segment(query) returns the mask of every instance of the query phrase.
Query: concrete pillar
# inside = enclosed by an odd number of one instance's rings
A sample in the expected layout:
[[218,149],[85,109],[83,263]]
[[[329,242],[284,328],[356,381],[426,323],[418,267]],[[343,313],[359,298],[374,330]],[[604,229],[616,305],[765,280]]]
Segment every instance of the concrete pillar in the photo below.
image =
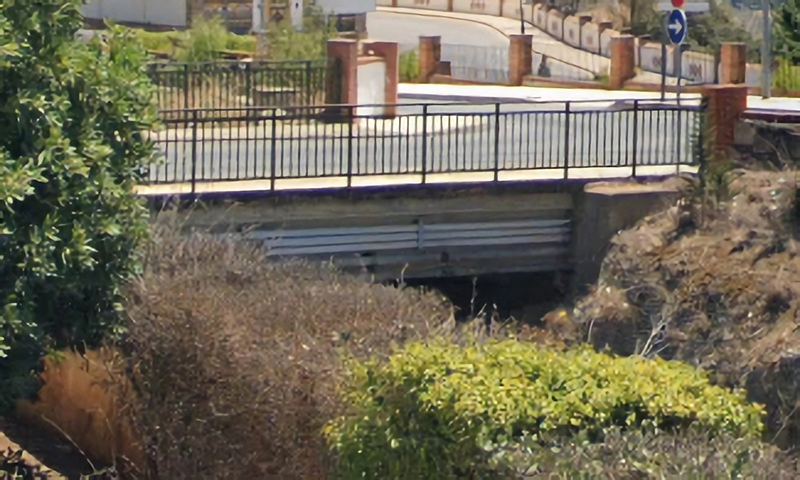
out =
[[424,83],[428,82],[433,74],[437,73],[439,63],[441,59],[441,36],[419,36],[419,82]]
[[710,144],[712,159],[716,158],[721,155],[725,156],[734,144],[736,127],[741,115],[747,108],[747,94],[748,90],[746,85],[713,85],[706,88],[703,93],[703,97],[706,108],[706,122],[705,135]]
[[628,35],[622,35],[618,37],[612,38],[610,46],[611,50],[609,85],[612,90],[617,90],[622,89],[626,81],[635,76],[635,37]]
[[386,106],[384,112],[384,116],[392,118],[396,116],[396,106],[398,99],[399,69],[399,48],[396,42],[373,41],[363,42],[364,52],[368,55],[380,56],[384,59],[386,67],[385,100]]
[[720,55],[720,84],[744,84],[746,80],[747,45],[743,43],[726,42],[722,43]]
[[346,39],[335,39],[327,42],[326,104],[357,104],[358,41]]
[[510,84],[518,86],[523,84],[524,77],[532,74],[532,40],[533,36],[530,34],[512,34],[510,37],[509,50],[509,68],[508,72]]

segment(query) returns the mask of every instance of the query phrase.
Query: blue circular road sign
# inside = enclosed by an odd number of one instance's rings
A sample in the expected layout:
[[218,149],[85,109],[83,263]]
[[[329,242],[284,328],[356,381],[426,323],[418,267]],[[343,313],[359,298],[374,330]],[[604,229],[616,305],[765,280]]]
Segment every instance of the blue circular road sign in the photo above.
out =
[[687,35],[687,18],[685,12],[680,9],[673,9],[669,15],[667,23],[667,32],[672,44],[681,44],[685,39]]

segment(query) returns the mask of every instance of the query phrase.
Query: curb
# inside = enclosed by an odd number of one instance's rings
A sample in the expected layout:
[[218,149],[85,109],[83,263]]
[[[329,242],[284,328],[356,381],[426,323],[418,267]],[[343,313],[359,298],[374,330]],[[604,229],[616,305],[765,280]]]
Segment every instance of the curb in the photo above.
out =
[[522,96],[516,97],[510,97],[506,96],[502,97],[486,96],[458,95],[436,94],[414,93],[399,93],[397,98],[408,100],[422,100],[448,102],[463,102],[479,104],[500,103],[532,103],[542,101],[537,97]]

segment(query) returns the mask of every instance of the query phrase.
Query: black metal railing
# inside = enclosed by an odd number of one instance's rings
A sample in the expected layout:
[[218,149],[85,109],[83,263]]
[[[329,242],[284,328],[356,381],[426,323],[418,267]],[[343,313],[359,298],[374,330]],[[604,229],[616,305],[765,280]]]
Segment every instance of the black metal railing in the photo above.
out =
[[[276,181],[292,179],[318,179],[334,177],[350,187],[356,177],[414,175],[416,184],[430,182],[433,175],[486,172],[495,181],[520,177],[556,179],[579,177],[571,170],[597,168],[627,167],[625,175],[661,175],[656,167],[693,164],[693,149],[697,141],[699,106],[633,100],[601,103],[579,102],[511,104],[421,104],[301,107],[262,110],[240,109],[221,111],[199,110],[183,111],[164,119],[165,128],[151,134],[166,161],[150,168],[145,177],[150,184],[190,184],[192,193],[201,182],[260,180],[265,182],[259,189],[275,189]],[[395,118],[386,118],[387,110],[395,109]]]
[[205,109],[211,110],[254,107],[277,107],[319,104],[323,98],[325,82],[325,61],[276,61],[262,62],[230,61],[187,63],[153,63],[148,66],[149,75],[157,87],[156,103],[161,112],[172,112],[182,110]]

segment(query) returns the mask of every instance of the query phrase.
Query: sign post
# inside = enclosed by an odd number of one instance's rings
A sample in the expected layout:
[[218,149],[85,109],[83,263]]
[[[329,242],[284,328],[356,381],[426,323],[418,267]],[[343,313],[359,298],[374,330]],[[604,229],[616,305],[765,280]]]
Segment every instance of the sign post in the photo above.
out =
[[667,19],[667,34],[672,44],[676,46],[676,63],[675,67],[677,74],[676,98],[679,106],[680,104],[681,79],[682,75],[682,50],[681,46],[685,40],[688,32],[688,26],[686,14],[683,9],[684,0],[672,0],[672,4],[676,7],[670,13]]

